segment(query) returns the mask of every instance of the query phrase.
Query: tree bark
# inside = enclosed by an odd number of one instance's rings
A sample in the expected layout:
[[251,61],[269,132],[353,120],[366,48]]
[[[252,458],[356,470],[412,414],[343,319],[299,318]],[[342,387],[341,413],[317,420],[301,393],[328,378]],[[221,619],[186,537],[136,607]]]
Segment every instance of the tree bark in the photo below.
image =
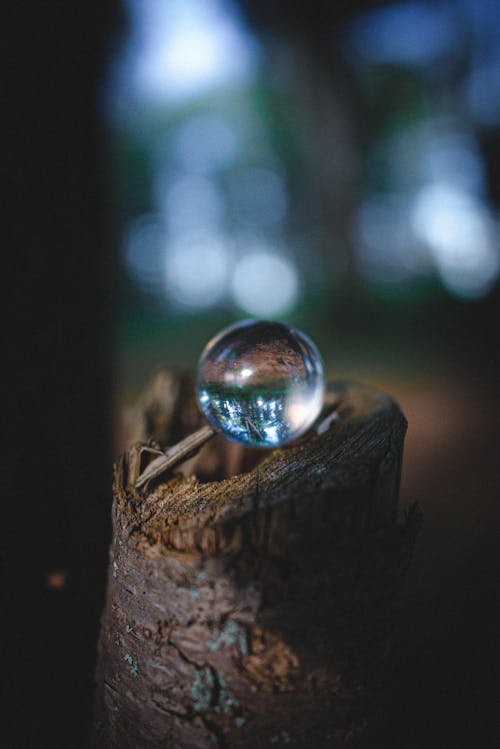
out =
[[[416,506],[398,520],[398,493],[406,420],[390,397],[367,387],[351,383],[334,383],[330,388],[319,427],[301,441],[269,453],[239,451],[217,436],[190,465],[200,477],[171,472],[141,492],[133,488],[138,469],[137,448],[125,455],[115,467],[113,521],[107,596],[100,637],[93,746],[108,749],[191,749],[217,746],[253,748],[259,746],[332,747],[354,745],[366,735],[368,708],[390,647],[398,593],[408,567],[421,516]],[[184,395],[184,403],[176,402],[176,437],[181,437],[179,412],[185,409],[190,413],[189,429],[195,426],[190,396]],[[206,479],[241,470],[248,469],[229,478],[212,482]],[[162,440],[149,421],[149,433]]]

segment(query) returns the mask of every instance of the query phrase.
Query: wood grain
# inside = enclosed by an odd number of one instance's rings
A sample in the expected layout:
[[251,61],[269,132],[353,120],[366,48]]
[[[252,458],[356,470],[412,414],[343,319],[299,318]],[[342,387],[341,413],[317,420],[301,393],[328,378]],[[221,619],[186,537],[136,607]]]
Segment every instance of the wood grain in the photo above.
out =
[[217,476],[225,459],[213,460],[214,449],[224,453],[226,442],[216,437],[194,467],[205,479],[173,472],[150,482],[146,492],[135,488],[137,445],[115,467],[113,517],[114,535],[111,547],[107,596],[99,645],[94,746],[142,749],[157,747],[249,747],[290,744],[296,747],[354,746],[369,735],[369,711],[390,645],[395,621],[395,606],[421,522],[417,506],[398,519],[398,492],[406,420],[389,396],[359,384],[340,382],[331,384],[320,427],[295,444],[255,457],[254,464],[238,476],[207,482],[207,463]]

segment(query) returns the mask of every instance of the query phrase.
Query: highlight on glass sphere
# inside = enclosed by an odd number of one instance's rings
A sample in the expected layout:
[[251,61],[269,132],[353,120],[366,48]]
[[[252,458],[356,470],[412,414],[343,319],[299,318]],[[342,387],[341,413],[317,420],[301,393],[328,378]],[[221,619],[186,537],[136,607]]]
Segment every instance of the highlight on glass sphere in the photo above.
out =
[[308,336],[296,329],[278,322],[244,320],[224,329],[209,342],[202,353],[198,367],[197,396],[200,407],[210,424],[230,440],[249,447],[272,448],[282,445],[304,434],[318,417],[324,401],[325,383],[323,362],[317,348]]

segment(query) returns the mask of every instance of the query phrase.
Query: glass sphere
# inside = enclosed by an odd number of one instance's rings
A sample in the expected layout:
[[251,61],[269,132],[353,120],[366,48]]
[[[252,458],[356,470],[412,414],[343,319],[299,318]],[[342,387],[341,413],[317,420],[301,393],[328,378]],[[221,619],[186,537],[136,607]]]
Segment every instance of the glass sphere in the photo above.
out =
[[323,362],[315,344],[303,333],[289,326],[276,322],[244,320],[223,330],[207,344],[201,356],[198,369],[197,394],[199,404],[209,423],[231,440],[245,446],[261,448],[274,448],[304,434],[317,418],[323,405],[325,386]]

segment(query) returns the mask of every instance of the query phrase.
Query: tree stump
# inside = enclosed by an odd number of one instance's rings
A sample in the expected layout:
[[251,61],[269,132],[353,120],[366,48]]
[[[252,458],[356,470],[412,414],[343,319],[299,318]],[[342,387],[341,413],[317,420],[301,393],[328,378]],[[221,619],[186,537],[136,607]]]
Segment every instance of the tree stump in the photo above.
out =
[[[138,469],[137,445],[115,465],[112,539],[107,596],[100,637],[93,746],[100,748],[132,749],[283,746],[315,748],[355,745],[367,729],[367,709],[390,647],[397,596],[409,563],[421,516],[416,506],[398,520],[398,493],[406,420],[391,398],[363,385],[336,382],[330,386],[319,426],[298,442],[272,452],[246,451],[216,437],[189,466],[197,475],[168,474],[140,492],[133,487]],[[198,424],[189,388],[183,388],[181,400],[166,399],[175,413],[175,420],[159,415],[158,402],[146,404],[145,430],[159,442],[167,442],[174,421],[177,439]],[[181,412],[188,413],[182,428]]]

